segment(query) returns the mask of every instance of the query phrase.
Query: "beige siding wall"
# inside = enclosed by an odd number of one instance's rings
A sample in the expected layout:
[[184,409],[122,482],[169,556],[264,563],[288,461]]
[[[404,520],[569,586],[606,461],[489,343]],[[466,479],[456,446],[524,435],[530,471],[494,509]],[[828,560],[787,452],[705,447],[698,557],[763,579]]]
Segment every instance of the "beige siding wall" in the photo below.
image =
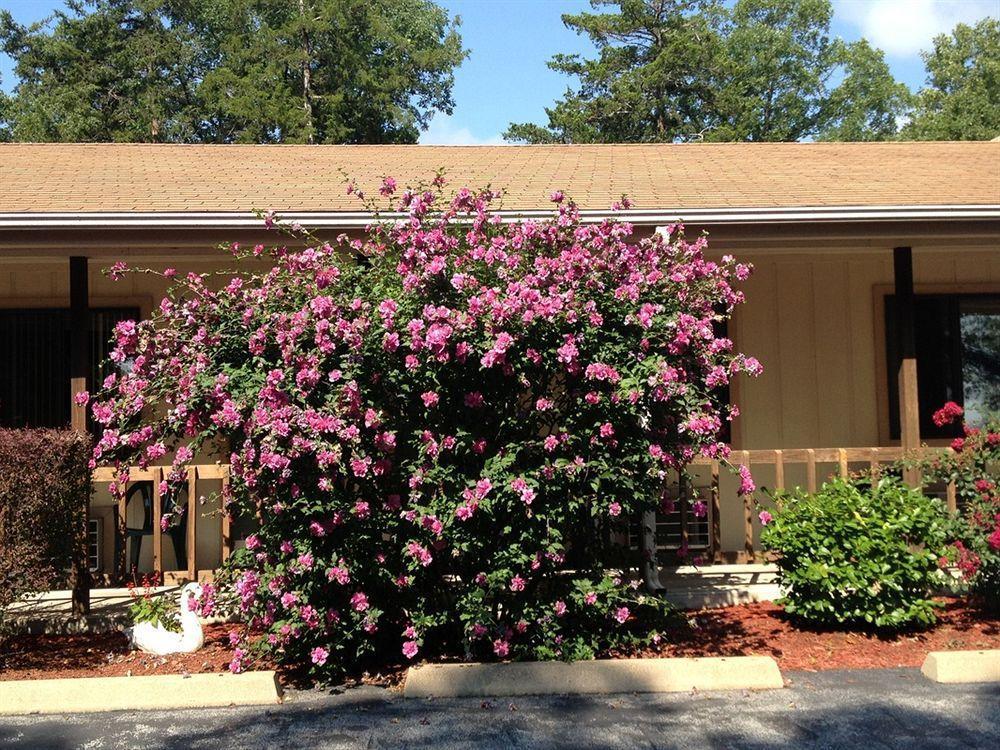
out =
[[[741,378],[734,394],[742,412],[736,432],[737,447],[752,449],[807,447],[842,447],[887,445],[884,404],[880,410],[880,394],[885,388],[883,313],[875,294],[891,288],[893,277],[891,248],[852,251],[848,248],[826,252],[741,252],[739,256],[754,263],[755,272],[745,287],[748,302],[739,310],[732,335],[741,351],[757,357],[764,366],[764,374],[757,379]],[[914,274],[917,291],[1000,291],[1000,242],[993,248],[953,246],[946,249],[914,247]]]

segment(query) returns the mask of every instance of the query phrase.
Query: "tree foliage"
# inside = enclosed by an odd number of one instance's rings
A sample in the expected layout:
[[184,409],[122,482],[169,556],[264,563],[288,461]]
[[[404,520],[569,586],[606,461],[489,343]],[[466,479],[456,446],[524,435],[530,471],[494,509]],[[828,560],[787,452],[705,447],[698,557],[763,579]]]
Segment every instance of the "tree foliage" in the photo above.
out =
[[8,12],[0,13],[0,45],[14,60],[18,82],[8,113],[14,139],[43,141],[289,142],[366,143],[414,142],[434,111],[451,112],[453,72],[465,55],[456,27],[445,11],[429,0],[71,0],[49,20],[29,26],[16,24]]
[[926,140],[987,140],[1000,136],[1000,20],[987,17],[973,26],[959,23],[950,35],[940,35],[934,39],[933,50],[923,54],[928,73],[927,86],[919,92],[912,120],[903,131],[903,137]]
[[896,133],[896,118],[906,110],[910,92],[893,78],[881,53],[863,40],[848,44],[828,36],[832,12],[829,0],[739,0],[730,8],[714,0],[592,0],[594,7],[615,6],[613,11],[562,16],[565,25],[587,35],[599,51],[596,59],[585,59],[577,55],[557,55],[549,67],[579,78],[579,86],[548,110],[549,125],[512,124],[505,135],[510,140],[533,142],[798,140],[811,137],[860,140],[889,138]]

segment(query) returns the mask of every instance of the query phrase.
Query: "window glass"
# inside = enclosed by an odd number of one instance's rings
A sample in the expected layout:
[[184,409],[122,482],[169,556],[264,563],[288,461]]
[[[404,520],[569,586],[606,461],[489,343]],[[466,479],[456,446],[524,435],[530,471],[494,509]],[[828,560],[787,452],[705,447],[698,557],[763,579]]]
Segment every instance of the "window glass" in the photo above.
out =
[[[971,424],[981,425],[990,414],[1000,412],[1000,296],[996,295],[916,295],[914,299],[914,317],[921,438],[950,438],[960,434],[960,424],[938,426],[933,423],[932,414],[949,400],[962,405]],[[886,295],[885,300],[887,371],[889,401],[890,437],[895,440],[900,437],[898,392],[899,346],[894,295]]]
[[978,426],[983,425],[989,416],[1000,413],[1000,298],[963,298],[960,303],[960,330],[962,349],[962,366],[963,398],[967,421]]

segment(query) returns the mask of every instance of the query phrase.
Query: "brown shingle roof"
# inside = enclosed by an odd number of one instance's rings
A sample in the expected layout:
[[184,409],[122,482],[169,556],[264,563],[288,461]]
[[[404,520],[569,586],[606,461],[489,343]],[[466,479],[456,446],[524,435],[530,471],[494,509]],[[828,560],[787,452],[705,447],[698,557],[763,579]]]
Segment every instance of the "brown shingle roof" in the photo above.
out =
[[552,189],[562,189],[586,209],[604,209],[625,193],[642,209],[703,209],[832,206],[971,205],[1000,204],[1000,142],[911,142],[903,143],[843,143],[527,146],[331,146],[88,144],[0,144],[0,212],[190,212],[245,211],[268,208],[283,211],[359,211],[362,206],[344,190],[342,172],[353,177],[370,192],[384,175],[392,175],[402,184],[432,177],[437,168],[445,168],[451,187],[492,185],[506,190],[504,209],[526,210],[550,207],[546,199]]

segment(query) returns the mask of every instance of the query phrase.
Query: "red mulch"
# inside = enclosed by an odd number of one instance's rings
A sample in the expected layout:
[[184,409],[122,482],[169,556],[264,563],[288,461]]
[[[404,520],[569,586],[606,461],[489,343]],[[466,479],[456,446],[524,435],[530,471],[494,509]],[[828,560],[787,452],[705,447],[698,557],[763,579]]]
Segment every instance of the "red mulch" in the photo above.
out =
[[852,631],[812,626],[787,616],[780,607],[770,603],[757,603],[731,607],[686,612],[692,629],[668,634],[665,644],[637,656],[700,656],[769,655],[774,657],[782,670],[811,670],[902,667],[919,667],[929,651],[1000,649],[1000,621],[966,605],[962,599],[942,599],[945,605],[938,613],[938,624],[927,630],[892,634]]
[[[785,615],[781,608],[767,602],[686,612],[691,627],[668,633],[665,642],[655,649],[612,657],[773,655],[782,670],[814,670],[848,668],[919,667],[930,650],[1000,649],[1000,620],[986,616],[958,599],[944,599],[945,607],[939,611],[937,624],[931,629],[892,635],[807,626]],[[231,625],[219,624],[205,626],[205,647],[197,653],[160,657],[130,650],[124,634],[14,636],[4,641],[0,651],[0,680],[225,672],[232,654],[227,640]],[[393,685],[402,680],[405,669],[401,666],[379,675],[364,675],[351,681]],[[282,675],[285,681],[294,675]]]
[[66,635],[17,635],[4,640],[0,652],[0,681],[31,679],[209,673],[227,671],[232,656],[227,635],[232,626],[225,624],[204,625],[205,647],[196,653],[171,655],[163,657],[130,650],[126,636],[122,633]]

